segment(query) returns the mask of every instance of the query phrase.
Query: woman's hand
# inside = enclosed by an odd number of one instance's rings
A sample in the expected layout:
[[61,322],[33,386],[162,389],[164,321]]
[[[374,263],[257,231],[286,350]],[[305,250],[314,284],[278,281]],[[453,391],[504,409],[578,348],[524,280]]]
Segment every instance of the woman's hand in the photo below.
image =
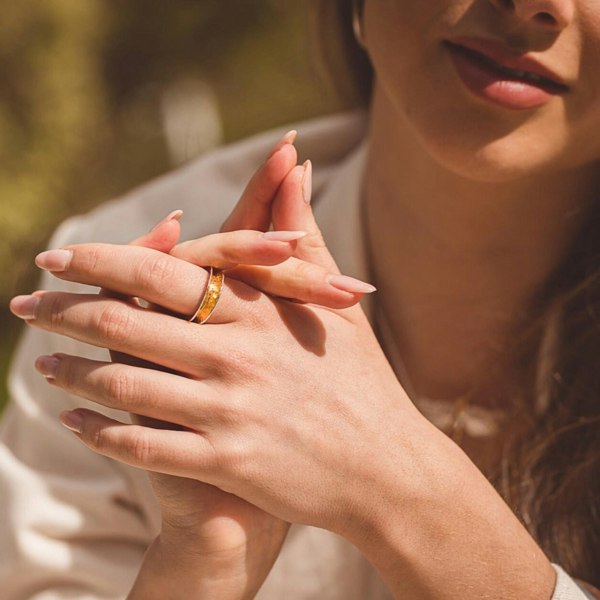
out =
[[[204,597],[209,597],[211,586],[218,581],[217,597],[252,597],[268,573],[284,540],[289,524],[226,492],[192,479],[150,472],[150,478],[162,515],[162,534],[150,548],[132,597],[148,597],[151,589],[156,596],[157,555],[165,565],[165,551],[172,560],[177,557],[179,587],[184,584],[180,568],[193,556],[193,588]],[[311,272],[318,274],[308,289],[293,287],[298,278],[291,276],[301,268],[307,277],[307,266],[297,259],[293,269],[288,266],[277,274],[264,266],[256,271],[256,265],[273,265],[283,262],[295,252],[297,240],[304,236],[304,232],[286,231],[280,232],[236,231],[212,236],[180,245],[173,253],[225,269],[242,264],[253,264],[245,274],[240,268],[236,276],[247,279],[268,292],[292,296],[305,301],[314,301],[343,306],[357,302],[361,294],[345,292],[324,281],[328,273],[322,269]],[[248,226],[268,228],[273,202],[277,196],[278,221],[292,227],[297,218],[298,209],[293,204],[300,198],[303,208],[305,195],[309,190],[310,166],[297,168],[292,177],[288,177],[295,161],[295,152],[288,135],[256,173],[223,229]],[[160,255],[142,250],[153,249],[163,253],[171,251],[178,240],[180,211],[174,211],[149,233],[132,242],[141,258],[140,270],[149,269],[155,276],[163,273]],[[111,352],[114,362],[135,367],[150,367],[154,365],[120,352]],[[68,278],[70,270],[59,271],[64,266],[46,254],[40,262],[61,277]],[[133,414],[133,422],[149,427],[169,429],[168,423]],[[113,295],[111,282],[106,281],[104,297]],[[91,254],[87,258],[101,265],[104,257]],[[56,360],[59,356],[37,362],[42,371],[46,362]],[[128,301],[122,290],[118,298]],[[141,287],[136,295],[145,296]],[[175,310],[166,302],[165,308]]]
[[[202,326],[136,306],[122,300],[96,296],[41,292],[12,301],[12,309],[31,324],[130,355],[176,373],[120,364],[102,364],[75,357],[60,356],[39,360],[38,365],[55,385],[98,402],[150,418],[179,425],[185,431],[171,431],[131,425],[120,431],[99,415],[84,414],[105,425],[94,438],[108,455],[113,434],[140,435],[136,442],[138,459],[150,459],[146,466],[114,451],[116,457],[159,472],[206,481],[243,498],[282,518],[335,527],[329,520],[341,507],[334,497],[348,489],[341,483],[358,464],[352,461],[344,468],[334,460],[340,453],[335,442],[312,454],[338,428],[345,449],[351,448],[357,436],[380,437],[375,422],[383,416],[364,400],[374,395],[388,409],[402,392],[360,309],[336,310],[301,305],[270,297],[229,276],[220,303],[209,323]],[[89,244],[66,249],[68,262],[56,269],[55,254],[43,256],[44,265],[61,278],[100,286],[127,297],[141,297],[173,314],[192,315],[207,281],[206,271],[186,260],[215,264],[223,254],[217,238],[211,237],[173,249],[187,261],[142,247]],[[370,286],[340,276],[321,239],[305,197],[308,166],[293,168],[280,186],[273,210],[275,226],[293,219],[308,233],[291,253],[289,244],[277,242],[296,257],[264,271],[255,266],[242,273],[272,294],[337,307],[353,305]],[[172,464],[165,468],[155,462],[162,444],[153,444],[148,457],[139,455],[147,435],[171,441]],[[326,495],[321,502],[308,500],[289,479],[289,475],[312,477],[300,486]],[[233,474],[240,468],[249,476],[262,462],[266,479],[238,485]],[[199,458],[191,472],[181,460],[195,446]],[[267,241],[257,232],[231,232],[227,236],[251,236],[259,246]],[[238,255],[226,257],[233,264],[245,261]],[[349,411],[362,419],[340,420]],[[247,245],[226,244],[247,252]],[[236,451],[242,464],[228,457]],[[279,490],[274,497],[259,490]],[[256,254],[247,262],[260,263]],[[290,504],[273,500],[288,497]],[[404,410],[415,412],[408,401]]]
[[[180,426],[184,430],[174,431],[121,424],[89,411],[77,411],[70,417],[80,417],[80,438],[97,451],[141,468],[204,481],[241,497],[283,520],[310,523],[341,532],[348,524],[349,511],[360,511],[371,499],[365,483],[384,467],[403,468],[396,461],[405,461],[401,446],[390,456],[398,431],[409,431],[418,414],[405,397],[359,307],[342,310],[309,306],[271,298],[229,277],[218,306],[209,323],[202,326],[116,300],[97,296],[42,292],[13,302],[13,310],[36,326],[148,361],[174,373],[60,355],[37,363],[55,385],[102,404]],[[128,296],[139,296],[178,314],[193,314],[207,277],[204,269],[169,256],[159,286],[155,285],[157,269],[148,269],[146,249],[92,244],[73,247],[71,260],[61,276],[98,285]],[[368,465],[374,453],[380,457],[376,465]]]
[[[253,598],[271,569],[289,528],[289,524],[230,494],[196,480],[153,472],[148,473],[161,513],[161,532],[148,549],[134,586],[129,595],[130,600],[168,597],[173,594],[173,581],[177,584],[178,596],[227,599]],[[291,145],[296,132],[285,136],[257,172],[228,220],[230,226],[260,226],[265,217],[265,210],[270,208],[277,190],[291,167],[295,152]],[[169,253],[179,240],[181,211],[173,211],[148,233],[133,241],[132,245]],[[258,246],[254,235],[251,247],[236,251],[226,244],[222,245],[222,253],[251,260],[252,250],[257,251],[261,262],[276,262],[290,253],[284,244]],[[133,366],[152,366],[123,353],[111,352],[112,361]],[[132,415],[132,422],[157,427],[159,422],[137,415]],[[277,238],[290,243],[299,236],[287,232]],[[238,244],[243,240],[237,235]],[[164,428],[173,428],[165,423]]]
[[[37,365],[57,385],[101,404],[179,425],[178,431],[123,424],[86,409],[66,414],[63,421],[94,451],[140,468],[209,483],[287,521],[308,523],[336,531],[355,543],[374,564],[394,592],[417,598],[478,598],[493,589],[504,589],[510,597],[537,598],[551,585],[553,570],[542,552],[484,478],[457,447],[419,415],[398,384],[361,310],[355,306],[345,309],[303,305],[270,297],[230,277],[211,321],[201,326],[118,300],[89,295],[40,293],[12,301],[13,311],[34,326],[125,353],[161,366],[165,371],[93,361],[69,356],[48,357]],[[190,287],[202,290],[208,277],[204,269],[170,256],[160,290],[143,274],[143,257],[132,252],[136,248],[91,245],[74,247],[62,277],[108,287],[127,296],[139,296],[179,314],[192,314],[199,296],[188,292]],[[296,243],[295,258],[315,263],[328,272],[331,262],[305,204],[302,213],[308,235]],[[272,207],[285,217],[290,207]]]

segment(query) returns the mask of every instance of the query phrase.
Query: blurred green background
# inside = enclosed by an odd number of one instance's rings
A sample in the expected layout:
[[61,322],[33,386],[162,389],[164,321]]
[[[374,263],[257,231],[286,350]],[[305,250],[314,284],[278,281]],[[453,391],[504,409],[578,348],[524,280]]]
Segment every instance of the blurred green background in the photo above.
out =
[[307,27],[305,2],[273,0],[0,0],[2,19],[0,43],[0,411],[6,400],[5,382],[7,365],[22,324],[8,312],[7,303],[12,295],[31,291],[37,277],[32,258],[44,247],[54,227],[68,215],[80,213],[190,159],[218,143],[230,141],[276,125],[338,109],[336,101],[316,75]]

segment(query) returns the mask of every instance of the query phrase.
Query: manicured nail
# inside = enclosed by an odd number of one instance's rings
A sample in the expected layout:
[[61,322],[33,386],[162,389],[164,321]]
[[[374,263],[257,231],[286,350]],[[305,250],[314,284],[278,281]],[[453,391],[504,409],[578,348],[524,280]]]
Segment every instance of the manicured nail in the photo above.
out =
[[83,418],[80,413],[73,411],[66,411],[61,413],[59,417],[61,422],[64,426],[70,430],[78,433],[82,433]]
[[312,164],[310,160],[308,160],[303,164],[304,170],[303,180],[302,183],[302,193],[304,201],[308,206],[311,202],[312,192]]
[[169,222],[175,220],[179,221],[183,213],[184,212],[179,209],[171,212],[152,228],[150,232],[154,231],[164,224]]
[[294,241],[302,238],[306,236],[308,232],[302,231],[270,231],[262,234],[263,238],[269,241],[288,242]]
[[35,318],[35,314],[36,308],[41,298],[31,295],[21,295],[12,299],[10,303],[10,309],[16,316],[26,320],[33,319]]
[[59,249],[42,252],[35,257],[35,263],[38,267],[51,272],[58,272],[65,271],[68,267],[71,261],[73,254],[73,250]]
[[338,289],[344,291],[351,293],[372,293],[377,289],[372,285],[351,277],[343,275],[333,274],[328,276],[327,280],[329,284]]
[[56,375],[57,370],[60,363],[60,359],[55,356],[45,355],[37,358],[35,362],[35,366],[38,371],[48,379],[53,379]]
[[297,130],[291,130],[286,133],[277,143],[272,150],[267,159],[269,159],[286,145],[289,144],[293,144],[297,136]]

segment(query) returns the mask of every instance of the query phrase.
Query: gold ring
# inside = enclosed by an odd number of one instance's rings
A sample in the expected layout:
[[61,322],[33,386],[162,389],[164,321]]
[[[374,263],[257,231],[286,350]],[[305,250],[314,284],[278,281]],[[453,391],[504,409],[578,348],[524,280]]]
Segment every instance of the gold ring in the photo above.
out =
[[220,297],[224,281],[224,274],[221,270],[212,267],[208,267],[209,271],[209,277],[207,287],[199,306],[189,321],[201,324],[205,323],[209,319],[216,307]]

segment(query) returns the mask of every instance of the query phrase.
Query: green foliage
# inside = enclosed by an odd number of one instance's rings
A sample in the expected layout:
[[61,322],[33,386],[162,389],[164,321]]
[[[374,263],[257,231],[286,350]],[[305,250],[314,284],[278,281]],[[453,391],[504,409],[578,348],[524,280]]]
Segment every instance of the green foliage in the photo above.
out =
[[[160,98],[171,82],[187,77],[210,81],[217,95],[227,141],[282,123],[336,109],[332,99],[324,99],[310,64],[303,3],[257,0],[250,2],[233,0],[0,0],[3,24],[0,45],[0,381],[4,381],[7,362],[19,326],[5,306],[12,295],[31,290],[37,276],[32,264],[33,255],[43,248],[52,229],[67,216],[89,210],[93,206],[171,168],[161,120]],[[0,408],[6,394],[0,389]]]

